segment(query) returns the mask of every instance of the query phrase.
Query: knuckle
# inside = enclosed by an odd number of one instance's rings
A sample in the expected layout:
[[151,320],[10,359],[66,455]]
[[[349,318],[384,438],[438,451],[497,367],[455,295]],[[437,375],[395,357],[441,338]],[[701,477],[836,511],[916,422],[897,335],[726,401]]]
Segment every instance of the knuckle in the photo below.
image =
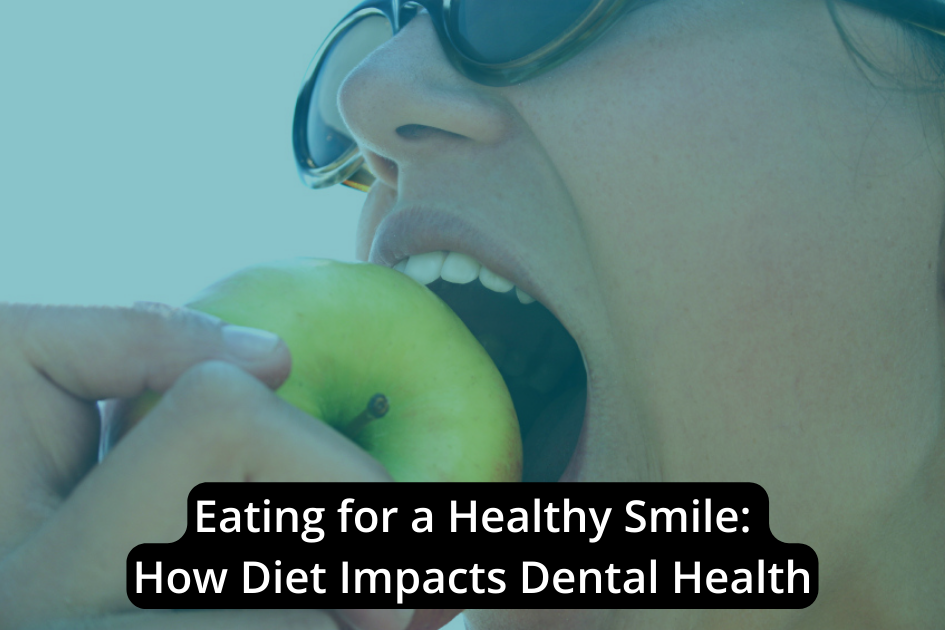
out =
[[194,405],[204,405],[209,404],[216,408],[221,404],[226,404],[240,393],[247,375],[240,369],[228,363],[221,361],[210,360],[198,363],[184,371],[171,390],[180,399]]
[[[192,366],[183,373],[167,394],[178,412],[174,417],[179,420],[190,422],[197,419],[200,425],[214,431],[232,432],[234,426],[240,424],[239,419],[247,414],[247,410],[251,403],[253,389],[250,377],[234,366],[220,361],[205,361]],[[200,428],[188,426],[188,429]]]
[[266,403],[268,390],[254,378],[231,364],[220,361],[207,361],[197,364],[185,371],[169,391],[167,397],[174,411],[171,415],[172,422],[176,423],[180,439],[211,458],[216,454],[230,456],[252,446],[261,431],[261,410]]

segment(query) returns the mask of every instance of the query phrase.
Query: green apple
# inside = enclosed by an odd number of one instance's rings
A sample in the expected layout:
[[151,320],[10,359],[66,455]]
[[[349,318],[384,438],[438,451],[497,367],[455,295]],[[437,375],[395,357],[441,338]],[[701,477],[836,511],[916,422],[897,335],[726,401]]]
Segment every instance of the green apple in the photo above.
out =
[[[396,481],[520,481],[523,451],[513,403],[501,375],[484,349],[455,313],[430,290],[397,271],[371,264],[312,259],[299,259],[249,267],[209,287],[187,306],[235,324],[265,329],[279,334],[292,351],[292,374],[277,392],[283,399],[347,435],[383,464]],[[131,406],[123,425],[129,426],[140,419],[157,398],[144,396]],[[376,394],[386,396],[386,407]]]

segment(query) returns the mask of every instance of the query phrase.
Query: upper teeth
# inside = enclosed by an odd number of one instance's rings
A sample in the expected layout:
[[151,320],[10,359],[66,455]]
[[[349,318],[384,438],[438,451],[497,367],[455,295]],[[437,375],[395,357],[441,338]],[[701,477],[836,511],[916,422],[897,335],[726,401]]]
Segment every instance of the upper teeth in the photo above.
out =
[[411,256],[397,263],[394,268],[424,285],[430,284],[439,278],[451,283],[466,284],[478,278],[484,287],[496,292],[505,293],[513,288],[521,304],[528,304],[536,300],[516,286],[512,282],[490,270],[475,259],[468,255],[456,252],[435,251]]

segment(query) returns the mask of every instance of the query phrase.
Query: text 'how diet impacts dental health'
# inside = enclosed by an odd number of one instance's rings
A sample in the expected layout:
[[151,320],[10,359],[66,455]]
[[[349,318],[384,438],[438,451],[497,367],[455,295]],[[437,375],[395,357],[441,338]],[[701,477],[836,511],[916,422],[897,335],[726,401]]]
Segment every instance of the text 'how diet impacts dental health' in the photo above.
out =
[[196,486],[189,495],[187,534],[172,544],[138,544],[127,557],[127,593],[136,607],[166,609],[412,607],[416,608],[599,607],[802,608],[814,602],[818,587],[818,559],[810,546],[777,541],[768,528],[768,496],[761,486],[748,483],[627,483],[539,484],[207,483]]

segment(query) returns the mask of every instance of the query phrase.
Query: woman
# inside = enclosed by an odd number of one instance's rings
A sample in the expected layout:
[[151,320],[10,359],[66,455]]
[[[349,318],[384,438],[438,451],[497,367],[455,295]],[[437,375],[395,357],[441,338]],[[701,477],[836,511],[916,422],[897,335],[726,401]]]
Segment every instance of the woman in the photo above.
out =
[[[942,205],[945,200],[939,60],[945,39],[903,20],[929,18],[924,1],[877,4],[872,9],[820,0],[660,0],[634,5],[579,54],[511,85],[466,74],[449,62],[429,14],[419,14],[347,76],[338,92],[339,113],[377,179],[367,198],[356,245],[360,256],[388,266],[435,250],[467,254],[549,308],[577,341],[588,370],[588,411],[575,454],[562,464],[536,446],[537,476],[561,468],[568,481],[755,481],[769,492],[771,532],[781,540],[809,544],[820,557],[820,595],[808,609],[783,611],[681,610],[469,611],[474,628],[941,628],[945,604],[945,443],[943,409]],[[181,533],[180,499],[197,481],[237,479],[384,479],[384,472],[364,454],[324,427],[311,428],[269,391],[285,377],[288,355],[278,339],[183,312],[155,309],[111,311],[7,308],[2,311],[3,433],[0,604],[8,628],[91,616],[86,627],[279,627],[293,623],[332,628],[336,613],[259,611],[107,616],[126,609],[122,552],[139,540],[172,540]],[[91,399],[133,395],[146,385],[168,391],[164,402],[100,467],[93,466],[98,420]],[[410,611],[340,611],[362,628],[404,628]],[[569,432],[569,415],[545,418],[544,433]],[[262,430],[268,440],[245,447]]]

